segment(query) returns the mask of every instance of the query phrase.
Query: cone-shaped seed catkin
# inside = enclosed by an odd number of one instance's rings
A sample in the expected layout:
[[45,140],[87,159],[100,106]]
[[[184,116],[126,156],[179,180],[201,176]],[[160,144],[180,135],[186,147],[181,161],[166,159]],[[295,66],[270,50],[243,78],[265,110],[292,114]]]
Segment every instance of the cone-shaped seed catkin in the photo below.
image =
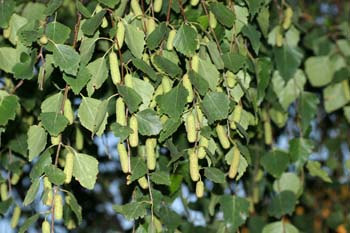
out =
[[197,198],[202,198],[204,195],[204,185],[203,181],[198,181],[196,184],[196,194]]
[[129,142],[131,147],[137,147],[138,145],[139,140],[138,131],[138,122],[136,116],[134,116],[134,115],[130,117],[129,125],[130,127],[133,131],[129,136]]
[[197,134],[196,132],[195,119],[192,113],[189,113],[187,117],[186,118],[186,124],[187,138],[190,143],[194,143],[196,140]]
[[117,149],[119,156],[119,158],[122,170],[124,173],[128,173],[129,169],[128,159],[128,155],[125,147],[123,143],[119,142],[117,145]]
[[224,128],[225,127],[219,124],[216,126],[216,130],[218,137],[219,140],[221,145],[224,149],[228,149],[230,146],[230,142],[227,136],[226,132]]
[[189,149],[188,151],[189,159],[189,166],[191,179],[194,181],[198,181],[200,177],[199,171],[198,158],[194,150],[193,149]]
[[228,177],[229,175],[229,178],[233,179],[236,175],[237,173],[240,160],[240,152],[237,146],[236,145],[233,149],[233,155],[229,170]]

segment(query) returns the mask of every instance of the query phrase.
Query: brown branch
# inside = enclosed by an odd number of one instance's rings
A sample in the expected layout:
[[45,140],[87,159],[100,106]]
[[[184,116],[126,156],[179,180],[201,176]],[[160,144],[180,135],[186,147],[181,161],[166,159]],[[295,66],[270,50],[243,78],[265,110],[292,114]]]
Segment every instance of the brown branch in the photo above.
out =
[[67,83],[64,90],[64,94],[61,104],[60,113],[63,114],[64,114],[64,108],[65,102],[67,99],[69,89],[70,89],[68,84]]
[[153,0],[150,0],[150,4],[151,14],[152,18],[154,18],[154,11]]
[[121,79],[123,84],[124,82],[124,64],[123,57],[121,52],[121,48],[117,37],[117,34],[115,34],[115,40],[114,40],[117,46],[118,50],[118,55],[119,55],[121,70],[120,68],[121,72]]
[[280,4],[279,5],[278,0],[274,0],[274,4],[277,9],[278,15],[279,15],[279,19],[282,20],[283,18],[283,11]]
[[169,0],[168,5],[167,14],[166,21],[166,25],[168,25],[170,20],[170,16],[171,10],[172,0]]
[[145,34],[147,34],[147,25],[145,19],[145,15],[144,4],[144,0],[141,0],[142,15],[142,19],[141,19],[143,23],[143,29]]
[[[74,29],[74,37],[72,45],[73,48],[75,49],[77,45],[78,35],[80,24],[81,19],[82,17],[79,11],[77,11],[77,20]],[[55,196],[57,193],[57,186],[55,186],[53,192],[53,196],[51,212],[51,233],[54,233],[54,224],[55,218],[54,214],[55,208],[55,204],[54,200]],[[64,91],[64,96],[61,103],[60,113],[63,114],[64,114],[64,108],[65,102],[67,99],[69,89],[70,89],[68,84],[66,84]],[[55,157],[55,161],[54,165],[57,167],[59,156],[62,145],[62,134],[59,134],[59,142],[56,153]],[[83,0],[80,1],[83,2]]]
[[[215,32],[212,27],[209,26],[209,29],[213,36],[218,49],[221,54],[222,54],[222,51],[218,40],[216,36]],[[207,8],[206,9],[205,1],[203,0],[201,0],[201,3],[206,15],[207,15],[209,22],[210,20],[210,15]]]
[[183,18],[185,23],[187,23],[187,19],[185,15],[183,6],[182,5],[182,0],[178,0],[181,14]]
[[74,30],[74,34],[73,45],[72,44],[73,48],[76,48],[78,36],[80,26],[80,22],[82,17],[80,13],[79,12],[78,10],[77,15],[77,19]]
[[22,80],[20,80],[14,88],[12,92],[13,93],[15,93],[17,89],[21,86],[23,86],[21,85],[25,82]]

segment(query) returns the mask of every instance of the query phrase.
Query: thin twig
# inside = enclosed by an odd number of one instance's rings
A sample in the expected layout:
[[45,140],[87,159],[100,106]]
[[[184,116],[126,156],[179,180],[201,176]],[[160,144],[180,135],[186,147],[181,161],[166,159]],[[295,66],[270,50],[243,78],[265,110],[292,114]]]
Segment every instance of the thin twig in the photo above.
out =
[[118,41],[117,34],[115,34],[114,42],[116,43],[118,51],[119,58],[120,62],[121,77],[122,83],[124,83],[124,65],[123,58],[120,45],[121,42]]
[[153,197],[151,189],[151,185],[149,173],[147,171],[147,179],[149,192],[151,204],[151,219],[152,227],[152,231],[153,233],[154,225],[154,204]]
[[150,6],[152,18],[154,18],[154,11],[153,4],[153,0],[150,0]]
[[20,80],[14,88],[12,92],[13,93],[15,93],[18,88],[23,84],[23,80]]
[[[213,36],[218,49],[221,54],[223,53],[220,46],[219,42],[216,36],[215,32],[212,27],[209,26],[209,29]],[[205,2],[204,0],[201,0],[201,3],[206,15],[207,15],[209,22],[210,20],[210,15],[206,7]]]
[[144,25],[143,29],[145,34],[147,34],[147,25],[145,19],[145,15],[144,4],[144,0],[141,0],[142,15],[142,19],[141,19],[143,23],[143,27]]
[[185,15],[183,6],[182,5],[182,0],[178,0],[181,14],[183,18],[185,23],[187,23],[187,19]]
[[166,21],[166,25],[168,25],[170,20],[170,16],[171,10],[172,0],[169,0],[168,5],[167,14]]
[[[73,48],[76,48],[77,44],[79,28],[80,26],[80,22],[82,17],[79,11],[77,11],[77,20],[74,29],[74,37],[72,45]],[[55,210],[55,205],[54,198],[55,200],[55,195],[57,195],[57,186],[54,186],[53,191],[52,203],[51,214],[51,233],[54,233],[54,224],[55,218],[54,214]],[[70,89],[68,84],[66,84],[64,91],[64,95],[61,103],[60,114],[64,114],[64,108],[65,102],[67,99],[69,89]],[[55,164],[53,164],[57,167],[59,156],[62,144],[62,134],[59,134],[59,142],[56,153],[55,158]],[[83,2],[83,0],[80,1]]]

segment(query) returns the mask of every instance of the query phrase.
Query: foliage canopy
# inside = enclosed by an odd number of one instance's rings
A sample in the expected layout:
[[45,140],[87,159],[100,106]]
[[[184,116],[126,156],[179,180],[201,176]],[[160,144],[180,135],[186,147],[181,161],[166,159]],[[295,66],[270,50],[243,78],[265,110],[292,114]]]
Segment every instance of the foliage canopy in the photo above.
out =
[[350,4],[325,2],[317,9],[293,0],[237,0],[233,1],[163,0],[23,1],[6,0],[0,2],[0,133],[0,185],[1,191],[0,214],[11,220],[11,226],[24,233],[31,227],[53,232],[62,228],[79,232],[100,232],[102,226],[109,231],[158,232],[304,232],[320,232],[325,229],[343,232],[350,228],[350,217],[346,207],[350,197],[349,185],[350,159],[349,153],[350,91],[350,20],[340,12],[349,12]]

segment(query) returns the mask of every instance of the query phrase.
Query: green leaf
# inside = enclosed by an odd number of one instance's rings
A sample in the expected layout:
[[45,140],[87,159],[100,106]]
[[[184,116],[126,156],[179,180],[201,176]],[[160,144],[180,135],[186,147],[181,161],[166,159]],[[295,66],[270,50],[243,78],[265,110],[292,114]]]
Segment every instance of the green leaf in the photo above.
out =
[[272,80],[273,88],[275,92],[278,97],[278,99],[284,110],[288,110],[289,105],[297,99],[302,91],[304,86],[306,82],[306,78],[302,70],[298,69],[294,74],[292,78],[287,81],[287,83],[286,84],[284,80],[278,71],[274,72]]
[[276,178],[279,178],[287,167],[289,162],[289,157],[287,153],[283,151],[279,150],[273,150],[264,155],[261,159],[261,163],[265,170],[269,173]]
[[33,78],[34,74],[33,70],[34,64],[34,63],[36,60],[36,53],[33,52],[30,54],[23,52],[20,55],[20,62],[15,65],[12,70],[16,79],[26,79],[28,80]]
[[147,78],[148,77],[155,81],[157,79],[157,75],[155,71],[144,61],[140,59],[136,58],[132,58],[132,62],[136,68],[140,70],[144,73],[147,74]]
[[55,93],[57,94],[52,95],[44,100],[41,105],[41,111],[44,112],[53,112],[58,113],[60,112],[63,99],[63,95],[61,92]]
[[287,173],[283,173],[280,178],[273,183],[273,188],[275,192],[279,193],[285,191],[290,191],[294,193],[297,196],[301,193],[302,189],[302,184],[300,179],[295,173],[289,172],[285,172]]
[[258,94],[257,92],[258,105],[260,105],[263,100],[265,96],[265,91],[269,84],[272,66],[270,59],[263,57],[265,58],[261,58],[257,59],[257,88]]
[[134,78],[132,79],[133,85],[133,89],[141,96],[142,100],[143,103],[140,105],[139,109],[142,110],[147,109],[152,99],[154,91],[154,87],[148,82],[138,78]]
[[7,212],[13,203],[15,201],[11,198],[6,199],[8,200],[2,201],[0,203],[0,214],[3,215]]
[[340,39],[336,41],[337,45],[342,52],[343,52],[345,56],[350,56],[350,45],[348,40],[344,39]]
[[177,51],[183,54],[188,57],[194,56],[198,41],[197,38],[197,31],[190,26],[185,24],[182,24],[178,30],[175,36],[173,44]]
[[209,41],[207,45],[207,46],[211,59],[215,65],[217,69],[223,69],[224,67],[224,62],[223,62],[221,54],[220,54],[217,46],[215,42],[213,41]]
[[94,92],[97,88],[98,90],[106,80],[108,77],[108,71],[107,62],[105,58],[106,57],[100,57],[87,65],[88,70],[91,75],[91,80],[88,82],[87,87],[88,95],[91,96]]
[[255,53],[256,54],[258,54],[259,53],[261,34],[255,27],[256,26],[250,25],[245,25],[242,29],[242,31],[243,35],[247,37],[250,41],[252,46]]
[[168,172],[162,171],[156,171],[151,174],[151,181],[155,183],[156,184],[160,185],[164,185],[169,186],[170,184],[170,177]]
[[133,131],[130,127],[126,126],[123,126],[115,122],[111,125],[111,130],[112,130],[115,136],[121,138],[118,140],[123,141],[128,138],[128,137]]
[[268,34],[268,32],[270,24],[269,25],[270,13],[269,8],[268,6],[264,6],[260,11],[257,17],[257,20],[262,33],[265,38],[267,38]]
[[80,1],[76,1],[76,6],[78,10],[84,17],[89,18],[90,18],[92,14],[91,13],[88,8],[85,7]]
[[147,42],[147,47],[151,50],[153,50],[157,48],[160,44],[161,42],[164,38],[166,34],[167,30],[167,28],[166,23],[162,22],[155,28],[155,30],[147,37],[146,44]]
[[327,182],[332,183],[332,181],[326,171],[321,168],[321,166],[320,162],[316,161],[308,161],[308,162],[306,166],[308,170],[309,171],[311,176],[316,176],[320,178],[324,181]]
[[305,70],[308,78],[312,86],[316,87],[320,87],[325,85],[331,82],[333,78],[334,71],[333,69],[333,65],[330,60],[328,56],[319,56],[315,57],[309,57],[305,62]]
[[23,233],[27,231],[29,227],[35,223],[39,218],[40,216],[39,212],[38,214],[36,214],[26,219],[22,226],[20,228],[18,232],[19,233]]
[[164,57],[159,55],[155,55],[152,60],[152,62],[158,69],[164,73],[170,75],[168,76],[173,77],[180,76],[182,72],[182,71],[178,66],[178,65],[173,63],[173,62],[168,59]]
[[104,16],[106,12],[105,10],[102,10],[99,12],[91,18],[86,20],[83,24],[81,28],[84,34],[90,36],[94,35],[95,32],[100,25]]
[[149,204],[145,202],[132,202],[124,205],[114,205],[113,208],[116,212],[122,214],[127,220],[132,221],[130,220],[135,220],[139,218],[142,218],[147,214],[146,207],[147,209]]
[[99,0],[97,1],[105,5],[110,8],[114,8],[116,4],[117,4],[121,1],[119,0]]
[[187,102],[186,98],[187,98],[188,93],[181,83],[174,88],[172,88],[168,93],[161,95],[156,98],[156,100],[159,105],[161,113],[164,113],[171,117],[178,118],[182,113],[185,106]]
[[208,92],[206,96],[204,98],[201,104],[201,107],[208,120],[208,123],[211,124],[218,120],[221,120],[227,118],[229,109],[229,101],[227,97],[224,93],[220,92]]
[[3,28],[7,28],[8,24],[8,23],[13,12],[15,10],[16,2],[12,0],[7,0],[9,1],[0,1],[0,13],[1,11],[0,18],[0,27]]
[[251,16],[252,19],[258,11],[259,13],[259,10],[263,4],[264,2],[265,4],[265,0],[245,0],[245,1],[247,4],[249,8],[249,12]]
[[159,141],[162,142],[175,133],[181,124],[181,119],[177,118],[169,118],[165,123],[163,126],[163,128],[160,134]]
[[220,76],[220,74],[214,65],[209,60],[204,60],[200,58],[199,59],[199,63],[198,74],[207,81],[208,84],[210,89],[214,91],[215,90],[219,80]]
[[327,113],[329,113],[341,108],[347,104],[350,100],[350,94],[349,84],[347,80],[344,80],[344,81],[327,86],[323,91],[324,106]]
[[12,44],[16,45],[18,41],[18,36],[17,34],[20,28],[24,26],[28,23],[28,19],[24,17],[20,16],[16,14],[12,14],[9,25],[10,33],[9,40]]
[[49,39],[53,41],[55,43],[49,43],[44,47],[50,51],[54,51],[55,47],[55,44],[63,44],[68,40],[70,36],[71,30],[70,28],[56,21],[54,21],[49,23],[48,23],[46,27],[45,34],[48,38]]
[[236,181],[240,180],[240,179],[244,174],[245,173],[248,166],[248,163],[244,156],[241,153],[237,174],[235,178]]
[[56,185],[62,185],[64,183],[66,176],[64,172],[62,170],[51,164],[48,166],[46,166],[44,170],[50,182]]
[[77,96],[86,85],[89,81],[92,75],[90,74],[89,70],[85,67],[81,67],[78,72],[77,76],[75,77],[68,75],[64,73],[63,76],[63,78],[71,88],[76,96]]
[[23,202],[23,205],[26,206],[32,203],[35,198],[39,188],[40,183],[40,179],[35,179],[37,180],[34,180],[26,194],[25,198]]
[[[17,135],[15,135],[13,139],[9,142],[9,149],[10,149],[14,152],[18,153],[24,156],[25,157],[27,157],[28,146],[27,141],[27,134],[23,134],[25,133]],[[1,133],[1,128],[0,131]]]
[[126,86],[118,85],[117,88],[119,93],[123,98],[131,114],[138,110],[138,107],[142,101],[142,99],[139,95],[135,90],[131,88]]
[[297,46],[300,40],[300,33],[298,29],[297,29],[292,25],[286,33],[285,32],[285,37],[286,43],[292,46]]
[[225,175],[221,170],[214,167],[205,167],[204,170],[204,176],[215,183],[224,183],[226,182]]
[[[39,22],[37,21],[30,21],[30,22],[19,29],[17,33],[18,37],[18,40],[24,45],[30,47],[34,41],[35,42],[38,39],[40,35],[39,26]],[[34,58],[36,55],[35,53],[35,55]]]
[[45,11],[45,14],[48,16],[52,15],[62,4],[63,2],[63,0],[50,0],[50,2],[49,2]]
[[[99,36],[99,32],[95,33],[93,37],[83,37],[79,49],[81,57],[81,66],[85,66],[91,60],[93,53],[95,50],[95,46]],[[78,1],[77,2],[78,4]]]
[[299,99],[298,109],[298,113],[300,114],[301,127],[304,135],[310,127],[310,123],[317,113],[317,107],[320,101],[317,95],[313,93],[309,92],[302,92]]
[[235,33],[240,33],[243,26],[248,24],[249,13],[247,8],[243,6],[239,6],[237,3],[234,7],[235,14],[236,18],[234,26],[235,28]]
[[103,132],[105,128],[107,121],[108,114],[107,110],[108,104],[108,100],[101,101],[93,98],[83,96],[82,101],[79,107],[78,111],[78,115],[82,125],[86,128],[90,130],[93,134],[102,135]]
[[289,143],[289,144],[291,159],[293,162],[297,162],[298,167],[302,167],[308,159],[311,154],[312,153],[314,148],[314,144],[311,140],[303,138],[293,138]]
[[289,223],[282,220],[282,221],[275,222],[265,225],[265,226],[262,231],[262,233],[282,233],[280,232],[287,233],[299,233],[298,229]]
[[238,53],[228,53],[230,52],[223,54],[222,59],[223,59],[225,68],[226,68],[230,70],[235,73],[236,73],[245,65],[246,61],[246,57],[243,56]]
[[62,115],[63,114],[52,112],[43,112],[40,114],[40,118],[42,123],[44,127],[49,133],[52,136],[57,136],[65,129],[69,122],[68,122],[67,118]]
[[230,28],[233,26],[234,22],[235,18],[236,20],[235,14],[222,3],[215,2],[210,4],[210,9],[213,13],[218,21],[225,26]]
[[295,194],[293,192],[289,191],[282,191],[282,192],[273,197],[273,198],[268,208],[268,211],[269,215],[279,218],[286,214],[292,215],[291,214],[293,213],[297,199]]
[[133,55],[137,58],[142,58],[142,55],[145,43],[144,38],[144,32],[139,29],[139,28],[132,24],[126,24],[125,27],[125,41],[132,54]]
[[56,66],[59,66],[60,70],[67,73],[67,74],[76,75],[77,72],[79,67],[80,57],[78,53],[70,46],[65,45],[61,44],[55,44],[55,46],[53,50],[53,58]]
[[50,151],[51,150],[47,149],[40,155],[38,160],[32,168],[29,175],[32,181],[33,181],[39,178],[44,172],[46,167],[52,164],[52,160]]
[[28,19],[29,20],[45,20],[45,12],[46,8],[44,4],[40,3],[36,3],[30,2],[30,3],[26,5],[24,11],[23,9],[22,15]]
[[180,215],[178,214],[170,208],[164,205],[163,205],[160,210],[159,212],[160,216],[159,216],[162,223],[167,226],[167,227],[171,232],[175,232],[175,230],[183,221]]
[[300,65],[303,57],[303,55],[300,50],[296,47],[294,47],[287,45],[283,45],[283,47],[279,48],[275,47],[274,49],[274,53],[276,65],[279,72],[282,77],[285,81],[287,81],[292,78]]
[[343,108],[345,117],[350,124],[350,106],[347,106]]
[[158,135],[159,133],[162,129],[162,125],[159,117],[155,111],[151,109],[146,109],[142,111],[141,111],[136,114],[136,117],[138,122],[139,132],[140,134],[145,136]]
[[232,232],[236,232],[240,225],[241,226],[245,222],[248,216],[249,212],[249,203],[245,198],[237,197],[239,196],[227,195],[223,195],[220,200],[220,205],[224,215],[224,220],[227,225],[228,223],[230,227],[229,231]]
[[78,225],[80,225],[82,221],[82,209],[75,197],[72,192],[65,192],[69,195],[65,198],[67,204],[69,205],[76,216],[78,220]]
[[73,167],[73,175],[78,182],[84,187],[88,189],[93,189],[97,178],[98,170],[98,161],[93,157],[89,155],[80,153],[76,153],[74,154]]
[[0,47],[0,70],[2,70],[8,73],[12,73],[12,70],[15,65],[19,62],[19,58],[16,49],[8,47]]
[[[203,96],[204,95],[208,92],[209,86],[208,82],[201,76],[195,72],[191,70],[190,69],[189,74],[188,72],[191,83],[196,89],[199,93],[199,94]],[[213,77],[212,75],[211,77]]]
[[34,125],[30,127],[28,131],[28,147],[29,153],[28,158],[29,156],[29,161],[31,161],[41,153],[45,148],[47,140],[47,134],[43,128],[40,126]]
[[7,95],[7,92],[5,97],[2,93],[0,93],[0,113],[1,111],[0,118],[0,126],[6,126],[9,120],[14,120],[16,115],[16,109],[17,109],[19,105],[17,96],[13,95]]
[[139,157],[132,157],[130,158],[131,168],[131,173],[132,173],[130,178],[130,182],[134,181],[145,175],[147,172],[147,167],[145,162],[142,158],[138,156]]

